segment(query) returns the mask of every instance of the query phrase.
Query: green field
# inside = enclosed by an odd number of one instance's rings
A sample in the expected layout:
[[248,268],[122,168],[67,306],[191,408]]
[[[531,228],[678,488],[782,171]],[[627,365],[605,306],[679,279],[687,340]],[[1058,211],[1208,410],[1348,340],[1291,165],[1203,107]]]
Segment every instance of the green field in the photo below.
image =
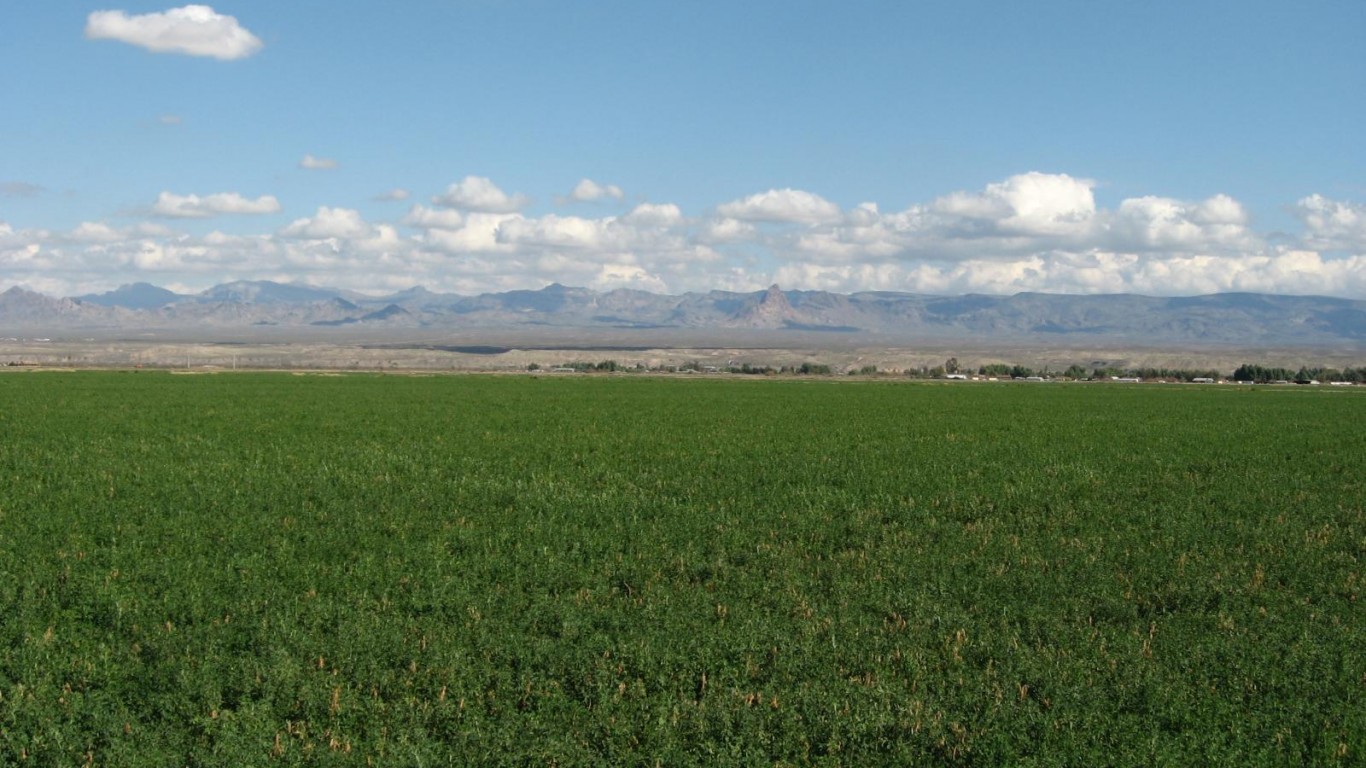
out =
[[1364,764],[1366,740],[1366,392],[1303,388],[724,380],[592,377],[189,375],[109,373],[0,374],[0,765],[414,765],[1227,765]]

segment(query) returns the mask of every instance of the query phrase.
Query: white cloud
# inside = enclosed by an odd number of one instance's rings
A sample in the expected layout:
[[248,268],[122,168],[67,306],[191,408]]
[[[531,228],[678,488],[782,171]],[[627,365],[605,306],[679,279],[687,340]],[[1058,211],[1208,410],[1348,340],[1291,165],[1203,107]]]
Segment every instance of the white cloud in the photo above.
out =
[[163,114],[158,117],[158,122],[163,125],[173,126],[183,124],[183,119],[181,116],[172,114]]
[[1315,193],[1298,201],[1293,210],[1306,227],[1305,240],[1311,247],[1329,250],[1345,250],[1366,254],[1366,204],[1332,200]]
[[207,5],[188,5],[163,12],[129,16],[122,10],[95,11],[88,15],[85,31],[86,39],[108,39],[128,43],[158,53],[177,53],[228,60],[243,58],[252,55],[263,47],[261,40],[240,25],[235,17],[219,14]]
[[949,295],[976,293],[1007,295],[1025,291],[1086,294],[1107,293],[1134,293],[1152,295],[1194,295],[1234,291],[1361,296],[1366,289],[1366,257],[1330,260],[1312,252],[1286,251],[1257,256],[1184,256],[1158,258],[1103,252],[1080,256],[1073,254],[1040,254],[1012,260],[980,259],[951,262],[926,261],[847,264],[793,262],[782,265],[773,275],[781,285],[847,292],[862,290],[888,290]]
[[1161,197],[1149,196],[1123,200],[1112,219],[1112,231],[1116,238],[1114,246],[1141,250],[1246,249],[1258,247],[1258,238],[1246,228],[1247,216],[1240,203],[1225,195],[1217,195],[1204,201],[1193,203]]
[[151,210],[152,215],[171,218],[206,218],[219,215],[234,214],[248,215],[278,213],[282,206],[274,196],[264,195],[253,200],[236,193],[215,193],[203,197],[193,194],[183,196],[163,191],[159,195]]
[[520,194],[509,195],[496,186],[489,178],[470,175],[464,178],[461,182],[450,185],[444,194],[433,198],[433,203],[444,206],[463,210],[490,213],[510,213],[520,210],[529,202],[526,197]]
[[806,191],[790,189],[774,189],[718,206],[717,212],[723,217],[747,221],[806,223],[818,223],[836,220],[841,216],[839,206],[821,197]]
[[954,260],[981,258],[1014,259],[1045,252],[1089,253],[1098,249],[1142,253],[1215,252],[1259,252],[1266,247],[1265,241],[1248,227],[1248,215],[1237,201],[1223,194],[1196,203],[1154,196],[1124,200],[1116,210],[1097,209],[1091,192],[1092,182],[1061,175],[1029,173],[990,184],[982,192],[958,192],[894,213],[881,213],[875,204],[865,203],[846,213],[840,221],[811,226],[796,232],[780,233],[773,247],[792,258],[836,262],[927,259]]
[[1052,235],[1075,234],[1086,229],[1096,212],[1091,181],[1060,174],[1030,172],[988,185],[982,193],[957,192],[937,200],[928,207],[931,212],[957,221],[957,228],[965,234],[984,235]]
[[677,205],[671,204],[658,204],[642,203],[634,208],[622,218],[622,221],[641,226],[669,227],[678,225],[683,222],[683,216]]
[[609,198],[620,201],[624,198],[624,193],[620,187],[613,185],[602,185],[588,178],[582,178],[568,195],[558,199],[561,202],[593,202]]
[[603,247],[611,236],[610,230],[611,222],[607,220],[549,215],[538,219],[513,218],[502,222],[497,231],[497,240],[501,243],[542,248],[565,249],[595,249]]
[[298,167],[305,170],[330,170],[338,167],[338,163],[335,159],[322,157],[316,157],[311,154],[307,154],[298,162]]
[[521,220],[521,215],[478,212],[467,213],[463,218],[463,224],[455,229],[436,227],[429,228],[422,236],[423,243],[432,249],[449,254],[479,254],[512,253],[516,248],[500,239],[500,228],[506,223]]
[[732,218],[714,218],[704,221],[697,237],[703,242],[718,244],[750,240],[757,237],[757,231],[753,224]]
[[[598,288],[633,287],[672,293],[712,289],[751,290],[778,281],[783,287],[848,291],[876,289],[945,294],[1031,291],[1176,295],[1230,291],[1305,293],[1366,297],[1366,206],[1311,195],[1293,206],[1305,226],[1298,240],[1271,239],[1253,230],[1251,215],[1228,194],[1192,201],[1154,195],[1130,198],[1110,207],[1096,206],[1090,182],[1059,174],[1024,174],[888,212],[869,202],[841,212],[812,193],[782,192],[735,201],[707,215],[690,217],[672,203],[643,203],[618,216],[525,215],[510,205],[518,199],[477,176],[455,185],[439,206],[418,205],[369,221],[357,209],[323,206],[273,233],[192,235],[146,222],[117,227],[96,220],[59,233],[0,224],[0,283],[109,287],[137,280],[202,287],[231,278],[299,280],[375,292],[414,285],[463,293],[537,287],[551,281]],[[198,197],[164,194],[157,201],[168,220],[271,207],[268,195],[253,200],[228,193]]]
[[409,226],[425,229],[430,229],[434,228],[452,230],[459,229],[464,225],[465,217],[458,211],[450,209],[434,209],[415,204],[404,217],[402,223]]
[[309,239],[350,238],[360,238],[369,236],[372,232],[371,228],[362,218],[359,212],[353,209],[324,207],[319,207],[314,217],[297,219],[279,232],[283,237]]
[[82,243],[105,243],[116,242],[124,238],[124,234],[106,224],[95,222],[83,222],[66,235],[68,239]]
[[649,291],[657,293],[664,293],[668,291],[668,286],[660,277],[652,274],[640,266],[631,264],[609,264],[601,266],[595,277],[589,282],[589,286],[598,290],[610,290],[624,288]]
[[410,192],[402,188],[395,188],[375,196],[373,199],[382,202],[399,202],[408,200],[410,196]]

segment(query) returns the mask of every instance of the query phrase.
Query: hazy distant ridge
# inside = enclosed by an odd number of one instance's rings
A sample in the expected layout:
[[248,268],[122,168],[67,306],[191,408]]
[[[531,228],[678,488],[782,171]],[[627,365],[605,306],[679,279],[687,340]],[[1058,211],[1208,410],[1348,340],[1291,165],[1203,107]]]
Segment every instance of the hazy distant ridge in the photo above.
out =
[[548,326],[590,329],[650,328],[795,330],[905,338],[965,338],[1102,340],[1162,342],[1354,344],[1366,343],[1366,300],[1239,293],[1170,298],[1130,295],[1069,295],[1043,294],[936,296],[888,292],[833,293],[822,291],[783,291],[776,286],[750,293],[715,291],[668,296],[624,288],[603,292],[554,284],[538,291],[522,290],[467,296],[437,293],[418,287],[385,296],[367,296],[341,290],[263,281],[239,281],[216,286],[197,294],[180,294],[146,283],[129,284],[103,294],[56,298],[14,287],[0,294],[0,329],[120,329],[344,326],[408,328],[502,328]]

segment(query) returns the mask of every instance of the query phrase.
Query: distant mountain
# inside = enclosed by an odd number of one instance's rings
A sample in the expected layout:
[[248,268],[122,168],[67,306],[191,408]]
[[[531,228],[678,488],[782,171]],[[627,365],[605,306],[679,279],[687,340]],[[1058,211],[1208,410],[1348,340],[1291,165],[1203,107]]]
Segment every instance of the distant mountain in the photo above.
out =
[[0,294],[0,332],[11,328],[34,327],[56,328],[117,325],[122,319],[115,308],[105,307],[70,298],[53,298],[15,286]]
[[10,329],[227,329],[260,326],[301,327],[339,326],[441,329],[575,328],[580,329],[688,329],[726,334],[741,331],[860,333],[880,342],[967,339],[981,341],[1052,343],[1202,343],[1231,345],[1344,344],[1366,347],[1366,302],[1339,298],[1240,293],[1170,298],[1133,295],[1067,295],[1043,294],[935,296],[890,292],[785,291],[776,285],[757,292],[714,291],[668,295],[625,289],[602,291],[554,284],[539,290],[520,290],[471,296],[437,293],[418,287],[379,297],[321,287],[260,281],[241,281],[216,286],[196,295],[182,295],[145,283],[128,284],[108,293],[71,298],[53,298],[15,287],[0,294],[0,332]]
[[342,293],[338,290],[293,284],[283,284],[270,281],[237,281],[215,286],[199,294],[196,298],[206,301],[267,304],[292,304],[324,301],[340,297]]
[[313,321],[311,325],[324,326],[337,326],[358,324],[375,325],[397,325],[404,326],[411,323],[403,322],[411,318],[411,313],[395,304],[392,303],[379,310],[369,312],[359,316],[349,316],[339,319],[321,320]]
[[122,285],[117,289],[101,294],[93,294],[77,297],[76,300],[86,303],[109,307],[120,307],[137,310],[159,308],[183,300],[189,297],[145,282]]
[[791,324],[798,324],[802,317],[794,309],[778,285],[774,284],[755,299],[746,300],[738,310],[731,315],[727,324],[731,327],[774,329],[783,328]]

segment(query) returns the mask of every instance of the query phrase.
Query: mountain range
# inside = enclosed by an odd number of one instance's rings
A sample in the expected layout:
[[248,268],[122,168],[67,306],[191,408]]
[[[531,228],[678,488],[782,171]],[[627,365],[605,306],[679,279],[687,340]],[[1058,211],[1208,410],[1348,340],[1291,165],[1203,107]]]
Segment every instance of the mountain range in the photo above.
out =
[[0,332],[24,329],[217,330],[270,326],[438,329],[506,328],[659,329],[800,331],[904,339],[983,339],[1009,341],[1040,341],[1250,344],[1366,345],[1366,301],[1327,297],[1229,293],[1189,297],[1155,297],[1129,294],[1089,295],[1040,294],[939,296],[879,291],[844,294],[822,291],[783,291],[776,285],[757,292],[708,291],[669,295],[626,289],[603,291],[554,284],[539,290],[518,290],[469,296],[433,292],[421,287],[377,297],[342,290],[266,281],[239,281],[218,285],[197,294],[181,294],[147,283],[133,283],[105,293],[57,298],[15,287],[0,293]]

